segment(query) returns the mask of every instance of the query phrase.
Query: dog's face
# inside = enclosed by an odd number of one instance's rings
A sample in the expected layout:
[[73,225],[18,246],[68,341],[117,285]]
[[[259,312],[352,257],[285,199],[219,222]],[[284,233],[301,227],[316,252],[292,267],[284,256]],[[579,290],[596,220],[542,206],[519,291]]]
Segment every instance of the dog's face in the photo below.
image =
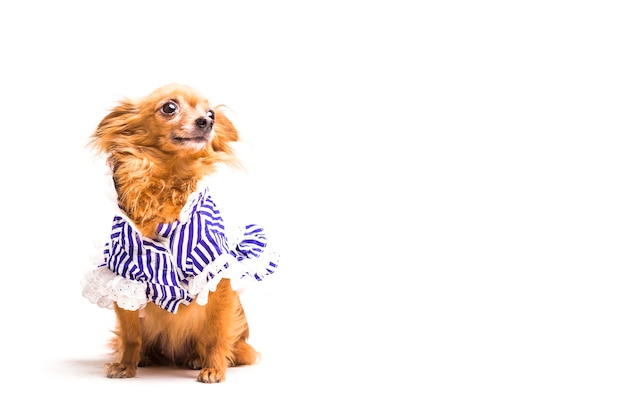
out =
[[194,191],[198,180],[215,171],[218,163],[238,164],[230,143],[238,140],[238,133],[229,119],[224,115],[219,106],[212,106],[205,97],[192,88],[177,84],[172,84],[159,88],[144,98],[123,100],[101,121],[92,138],[91,145],[106,156],[111,169],[118,196],[118,204],[146,236],[153,236],[157,224],[172,221],[177,218],[189,194]]
[[156,141],[155,145],[164,150],[178,151],[183,150],[198,151],[210,144],[215,135],[214,128],[216,113],[211,107],[207,99],[190,89],[179,86],[166,86],[154,92],[144,100],[140,107],[144,108],[148,111],[152,110],[152,117],[146,115],[146,128],[151,138]]
[[223,113],[220,108],[212,106],[204,96],[193,88],[178,84],[169,84],[154,91],[141,99],[121,101],[101,122],[94,136],[94,145],[109,156],[118,153],[136,152],[160,153],[162,158],[166,155],[181,157],[205,157],[222,153],[231,153],[228,143],[238,140],[238,134],[231,122]]

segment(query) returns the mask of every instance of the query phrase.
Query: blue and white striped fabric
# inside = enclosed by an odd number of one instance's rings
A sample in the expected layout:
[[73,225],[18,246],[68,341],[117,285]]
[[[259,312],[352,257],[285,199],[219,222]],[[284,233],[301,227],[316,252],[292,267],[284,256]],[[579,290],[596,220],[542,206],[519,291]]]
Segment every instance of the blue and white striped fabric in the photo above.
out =
[[[220,212],[211,198],[207,188],[193,194],[180,215],[180,220],[158,226],[156,239],[144,238],[124,215],[114,216],[110,240],[104,248],[104,262],[82,283],[85,287],[83,294],[93,302],[110,308],[115,301],[123,308],[134,310],[142,307],[147,302],[153,302],[168,311],[175,313],[181,304],[188,304],[195,299],[200,304],[206,304],[209,291],[214,291],[221,278],[229,278],[234,290],[242,280],[261,281],[277,269],[278,255],[268,248],[265,232],[260,226],[253,224],[237,229],[237,235],[229,238]],[[145,295],[140,292],[145,287]]]

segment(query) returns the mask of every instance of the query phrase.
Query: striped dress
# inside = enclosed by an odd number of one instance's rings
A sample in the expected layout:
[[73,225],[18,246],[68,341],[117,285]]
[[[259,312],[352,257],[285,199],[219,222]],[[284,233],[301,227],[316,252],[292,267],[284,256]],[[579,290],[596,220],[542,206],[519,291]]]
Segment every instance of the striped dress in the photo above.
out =
[[238,289],[247,281],[261,281],[276,270],[279,256],[268,247],[265,231],[259,225],[251,224],[237,229],[229,234],[220,213],[206,188],[191,195],[178,220],[172,223],[161,224],[157,229],[157,238],[153,239],[142,236],[127,217],[121,213],[114,215],[110,241],[105,244],[103,260],[94,270],[88,272],[83,279],[83,295],[91,301],[103,307],[112,308],[114,302],[127,310],[138,310],[151,301],[169,312],[176,313],[181,304],[187,305],[195,299],[198,304],[206,304],[209,292],[214,291],[221,279],[229,278],[233,289]]

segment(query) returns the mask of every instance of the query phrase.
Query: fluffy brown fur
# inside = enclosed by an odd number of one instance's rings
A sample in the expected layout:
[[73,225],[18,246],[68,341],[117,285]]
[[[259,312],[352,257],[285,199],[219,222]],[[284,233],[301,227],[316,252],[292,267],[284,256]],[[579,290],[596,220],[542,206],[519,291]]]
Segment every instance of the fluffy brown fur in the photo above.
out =
[[[230,143],[239,140],[237,131],[220,107],[213,107],[204,96],[192,88],[171,83],[156,90],[147,96],[136,100],[122,100],[100,123],[91,141],[94,148],[105,155],[112,171],[120,207],[134,223],[143,235],[154,238],[157,224],[176,220],[189,195],[195,190],[198,181],[215,170],[217,164],[236,161]],[[141,313],[116,307],[117,326],[112,344],[117,355],[117,361],[106,365],[106,375],[111,378],[135,377],[138,366],[157,364],[184,366],[200,370],[197,381],[211,383],[224,381],[228,366],[249,365],[257,362],[258,354],[246,341],[249,334],[248,324],[237,293],[231,289],[229,280],[222,280],[215,292],[210,293],[208,304],[201,306],[194,302],[187,306],[180,306],[177,313],[173,314],[150,302]]]

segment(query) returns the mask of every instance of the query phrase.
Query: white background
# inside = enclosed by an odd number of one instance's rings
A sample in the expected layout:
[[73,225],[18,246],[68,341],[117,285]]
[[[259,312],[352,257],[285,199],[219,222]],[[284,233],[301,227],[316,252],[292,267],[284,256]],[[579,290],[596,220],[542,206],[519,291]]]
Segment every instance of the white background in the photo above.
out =
[[[94,415],[172,412],[223,415],[352,415],[367,411],[380,415],[463,416],[623,416],[626,363],[624,257],[626,250],[625,192],[626,16],[618,1],[430,2],[315,1],[306,3],[268,0],[263,2],[209,1],[5,2],[0,11],[1,94],[0,127],[3,224],[2,405],[23,416],[38,408],[52,412],[79,410]],[[83,148],[100,120],[119,98],[141,96],[168,82],[187,83],[204,92],[212,102],[228,105],[242,137],[241,153],[247,172],[223,172],[218,183],[232,210],[263,224],[282,254],[280,270],[270,281],[243,294],[252,333],[251,342],[264,356],[259,365],[230,370],[226,382],[215,386],[195,383],[196,370],[142,369],[134,380],[109,380],[102,375],[114,313],[94,306],[81,296],[80,279],[101,226],[110,220],[103,205],[101,163]]]

